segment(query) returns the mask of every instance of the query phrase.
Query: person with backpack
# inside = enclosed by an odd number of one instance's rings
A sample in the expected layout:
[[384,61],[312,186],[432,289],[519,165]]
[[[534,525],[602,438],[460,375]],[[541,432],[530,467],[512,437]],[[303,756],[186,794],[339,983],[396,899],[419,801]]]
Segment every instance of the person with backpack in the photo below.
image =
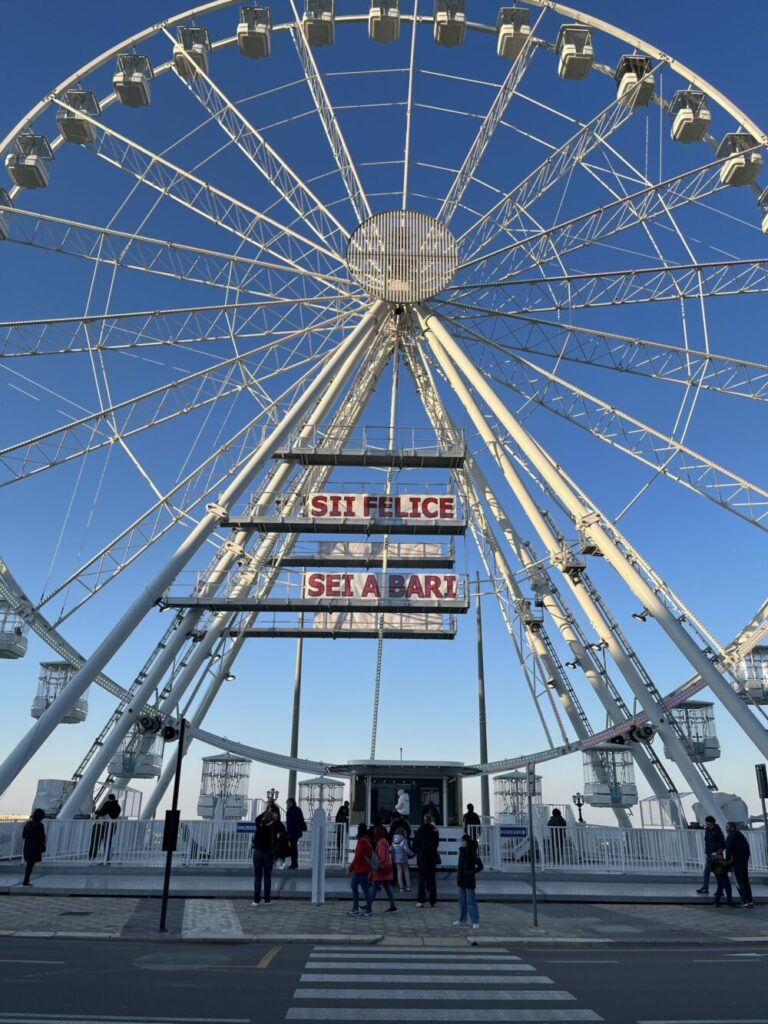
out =
[[262,884],[264,895],[264,905],[271,904],[271,882],[272,870],[279,843],[280,837],[285,831],[285,827],[269,807],[255,819],[255,830],[251,840],[254,875],[254,896],[252,906],[259,906],[261,902]]
[[[351,911],[347,911],[347,916],[357,916],[372,917],[372,898],[368,879],[370,873],[378,868],[379,864],[378,859],[372,848],[368,835],[368,828],[362,823],[358,825],[357,840],[353,858],[348,867],[348,873],[352,875],[351,886],[353,903]],[[359,892],[361,888],[367,909],[361,912],[359,906]]]
[[43,821],[46,815],[44,809],[36,808],[30,818],[23,827],[22,832],[23,847],[22,854],[25,865],[25,872],[22,886],[31,886],[30,878],[35,865],[41,861],[46,848],[46,835]]
[[411,878],[408,860],[413,854],[407,834],[403,828],[397,828],[392,839],[391,853],[392,859],[397,871],[398,888],[400,892],[411,891]]
[[457,876],[459,918],[452,923],[458,926],[466,923],[468,915],[473,930],[477,930],[479,926],[479,914],[476,897],[476,874],[483,870],[484,866],[479,856],[477,844],[473,838],[466,833],[461,837],[458,857]]
[[426,813],[422,824],[417,831],[414,838],[414,846],[419,872],[419,876],[416,907],[420,909],[424,907],[428,897],[431,908],[436,905],[437,892],[436,887],[436,867],[440,863],[439,846],[439,833],[435,826],[431,815]]
[[709,868],[716,880],[716,891],[714,897],[714,905],[718,907],[721,905],[721,900],[724,893],[729,907],[733,906],[732,891],[729,875],[731,865],[730,861],[725,860],[722,851],[713,852],[709,859]]
[[722,853],[725,845],[725,838],[722,830],[715,820],[714,816],[708,815],[705,819],[704,841],[705,855],[702,884],[696,891],[700,895],[708,894],[712,860],[715,853]]
[[373,884],[371,892],[371,902],[373,904],[382,886],[389,901],[389,906],[385,912],[396,912],[397,908],[394,898],[391,884],[394,877],[394,867],[389,843],[385,833],[375,844],[375,856],[379,865],[371,871],[370,880]]

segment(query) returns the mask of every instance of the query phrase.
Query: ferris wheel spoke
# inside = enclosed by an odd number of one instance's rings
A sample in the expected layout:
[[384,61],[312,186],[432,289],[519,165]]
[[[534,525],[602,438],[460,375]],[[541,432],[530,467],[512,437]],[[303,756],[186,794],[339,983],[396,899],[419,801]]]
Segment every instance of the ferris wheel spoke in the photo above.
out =
[[597,243],[640,224],[645,225],[656,218],[668,215],[669,211],[698,201],[704,197],[728,188],[720,182],[720,169],[722,161],[718,160],[684,172],[546,229],[542,232],[511,243],[491,252],[464,262],[458,269],[464,270],[499,259],[498,269],[505,267],[507,273],[512,274],[522,265],[522,269],[535,267],[548,261],[546,250],[553,243],[561,257],[572,252]]
[[291,270],[279,265],[129,233],[23,210],[0,207],[10,229],[7,241],[27,245],[34,248],[64,253],[104,264],[217,287],[229,292],[235,289],[249,295],[272,299],[280,293],[258,288],[256,279],[262,271],[268,276],[286,277],[285,288],[300,280],[315,283],[334,294],[350,295],[350,282],[342,278],[327,276],[307,270]]
[[[235,356],[140,395],[105,408],[60,427],[0,449],[0,465],[5,471],[5,479],[0,481],[0,488],[84,456],[113,443],[116,438],[126,439],[219,401],[252,390],[254,378],[249,374],[242,380],[233,380],[233,375],[246,361],[261,355],[270,357],[274,366],[259,377],[260,385],[276,376],[314,365],[323,354],[323,342],[307,355],[286,359],[283,353],[287,339],[283,338]],[[302,339],[336,331],[352,314],[343,313],[294,332],[294,337]],[[257,367],[264,370],[264,360]]]
[[[61,614],[55,625],[61,624],[141,556],[157,541],[179,523],[184,522],[194,525],[194,513],[209,499],[219,493],[220,489],[246,463],[263,439],[265,433],[277,423],[285,410],[314,378],[316,367],[291,384],[265,408],[213,450],[202,462],[173,484],[166,493],[70,575],[42,597],[37,607],[42,608],[61,596],[67,605],[66,612]],[[318,361],[318,367],[332,356],[331,350]],[[70,590],[78,595],[73,605],[68,602]]]
[[372,212],[357,171],[328,95],[313,54],[303,34],[300,17],[294,0],[290,0],[295,23],[290,30],[291,36],[309,88],[314,104],[350,202],[358,223],[362,223],[370,217]]
[[514,222],[520,211],[525,210],[539,199],[562,178],[568,175],[596,148],[604,144],[633,114],[632,105],[624,105],[615,100],[591,121],[584,125],[561,146],[549,155],[521,182],[501,199],[460,236],[459,242],[467,259],[472,259],[487,245]]
[[[759,294],[768,291],[768,259],[760,258],[752,260],[730,260],[659,267],[646,267],[587,274],[579,274],[540,278],[520,279],[500,283],[494,286],[508,292],[511,301],[515,303],[514,313],[536,315],[548,312],[622,306],[671,300],[709,298],[720,296]],[[543,302],[550,301],[550,305],[515,298],[515,290],[529,290],[550,289],[558,285],[568,286],[562,297],[557,295],[553,303],[550,290],[545,293]],[[469,287],[490,288],[488,284]]]
[[299,269],[310,254],[318,259],[316,270],[329,269],[343,263],[342,257],[331,249],[312,240],[221,190],[156,153],[118,133],[101,122],[76,110],[55,96],[53,101],[60,107],[83,117],[94,129],[96,140],[85,147],[100,158],[137,179],[141,184],[149,187],[200,216],[254,245],[263,253],[289,267]]
[[702,389],[763,402],[768,400],[768,364],[732,357],[722,353],[707,352],[597,329],[457,303],[448,302],[434,307],[443,308],[463,337],[462,325],[468,323],[485,335],[489,324],[498,325],[506,339],[503,343],[497,331],[492,340],[510,350],[632,374],[688,387],[694,384]]
[[[695,492],[759,528],[768,531],[768,491],[748,481],[674,439],[521,356],[501,349],[512,358],[514,365],[506,377],[481,368],[483,375],[588,432],[593,436],[651,468],[659,474]],[[485,340],[491,348],[496,344]]]
[[538,44],[535,40],[534,35],[545,13],[542,9],[520,52],[513,62],[493,101],[437,214],[437,219],[446,224],[450,223],[468,187],[479,167],[486,151],[509,105],[516,93],[532,60]]
[[[300,222],[305,223],[323,244],[341,252],[349,233],[336,217],[321,201],[303,180],[246,117],[238,107],[203,69],[198,69],[194,77],[182,77],[174,65],[173,70],[176,77],[190,92],[230,139],[297,215]],[[164,33],[174,42],[166,28]]]
[[[116,351],[164,347],[192,347],[212,342],[230,341],[233,333],[240,339],[276,336],[286,333],[263,326],[264,313],[283,308],[293,313],[303,310],[338,310],[354,308],[362,312],[363,302],[339,295],[304,299],[275,297],[269,300],[220,303],[215,305],[43,319],[0,322],[0,360],[41,355],[81,354],[90,350]],[[98,341],[89,343],[85,332],[89,326],[99,330]]]

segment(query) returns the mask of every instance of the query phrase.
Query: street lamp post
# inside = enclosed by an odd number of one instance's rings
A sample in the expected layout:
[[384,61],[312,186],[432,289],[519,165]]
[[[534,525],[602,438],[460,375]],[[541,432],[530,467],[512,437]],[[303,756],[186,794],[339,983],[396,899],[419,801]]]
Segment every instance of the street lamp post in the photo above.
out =
[[572,800],[577,809],[578,815],[578,822],[583,824],[584,820],[582,814],[582,808],[585,802],[583,795],[580,793],[576,793],[572,798]]

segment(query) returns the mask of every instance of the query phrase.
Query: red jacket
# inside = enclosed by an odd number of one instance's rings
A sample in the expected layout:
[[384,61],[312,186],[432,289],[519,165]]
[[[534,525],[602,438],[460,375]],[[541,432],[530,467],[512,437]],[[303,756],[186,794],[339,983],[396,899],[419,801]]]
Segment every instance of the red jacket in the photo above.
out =
[[363,873],[367,874],[370,870],[370,865],[372,852],[372,848],[369,840],[365,837],[361,837],[357,842],[353,858],[347,870],[351,873]]
[[379,863],[379,867],[371,872],[370,878],[372,882],[377,882],[392,881],[394,876],[394,871],[389,844],[386,838],[380,838],[376,845],[376,855]]

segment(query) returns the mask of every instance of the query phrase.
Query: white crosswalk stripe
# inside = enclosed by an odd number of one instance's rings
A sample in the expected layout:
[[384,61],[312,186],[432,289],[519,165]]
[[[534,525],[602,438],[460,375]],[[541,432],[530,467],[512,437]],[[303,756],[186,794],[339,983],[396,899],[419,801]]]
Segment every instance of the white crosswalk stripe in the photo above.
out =
[[310,952],[286,1016],[286,1021],[365,1022],[452,1022],[528,1024],[554,1024],[570,1022],[600,1022],[603,1018],[593,1010],[573,1007],[576,997],[568,991],[556,989],[554,981],[506,950],[487,952],[468,950],[407,947],[355,952],[321,945]]

